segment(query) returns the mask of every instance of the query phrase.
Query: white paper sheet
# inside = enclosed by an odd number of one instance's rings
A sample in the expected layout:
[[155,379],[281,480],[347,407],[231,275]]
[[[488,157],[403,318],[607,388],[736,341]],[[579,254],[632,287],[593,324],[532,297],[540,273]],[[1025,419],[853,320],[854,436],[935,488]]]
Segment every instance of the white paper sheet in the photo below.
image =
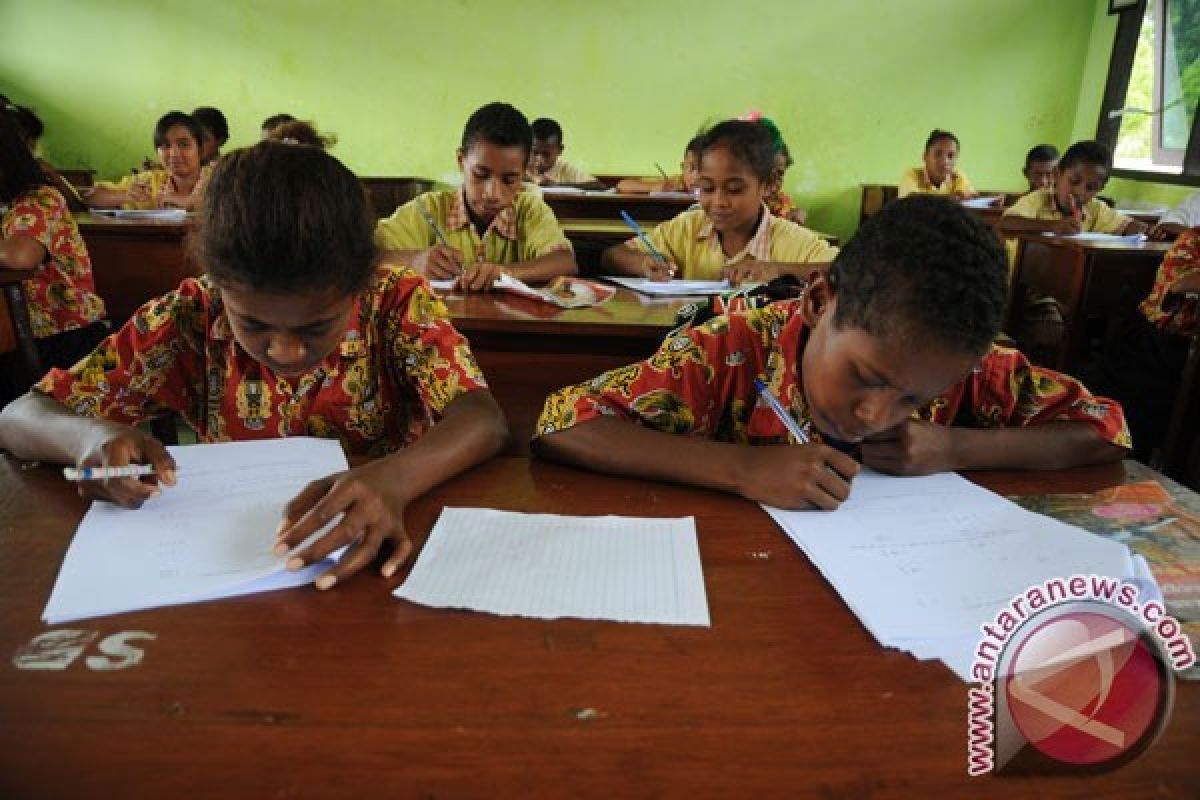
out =
[[169,448],[179,467],[177,484],[135,511],[107,503],[93,502],[71,543],[43,617],[51,623],[293,586],[311,582],[331,561],[291,574],[284,569],[286,558],[273,555],[275,533],[284,507],[308,482],[345,469],[349,465],[337,440],[298,437],[293,438]]
[[425,605],[548,619],[567,617],[649,623],[709,626],[709,617],[693,518],[575,517],[445,507],[407,580],[394,591],[395,596]]
[[182,222],[187,218],[187,211],[183,209],[93,209],[94,213],[121,219],[138,219]]
[[1125,545],[1031,512],[952,473],[915,478],[894,478],[865,469],[854,479],[849,500],[834,512],[799,512],[763,507],[807,555],[881,644],[908,650],[920,658],[941,658],[963,678],[982,625],[990,620],[1018,594],[1049,579],[1092,574],[1121,579],[1142,577]]
[[429,279],[429,283],[435,291],[449,292],[455,289],[458,279],[456,278],[452,278],[448,279]]
[[679,280],[663,281],[652,281],[648,279],[625,276],[603,276],[603,280],[618,284],[634,291],[651,296],[698,296],[719,294],[731,290],[730,284],[726,281]]
[[1148,237],[1144,234],[1121,235],[1097,232],[1083,232],[1075,234],[1056,234],[1052,232],[1043,232],[1044,236],[1085,241],[1103,241],[1136,245],[1146,242]]

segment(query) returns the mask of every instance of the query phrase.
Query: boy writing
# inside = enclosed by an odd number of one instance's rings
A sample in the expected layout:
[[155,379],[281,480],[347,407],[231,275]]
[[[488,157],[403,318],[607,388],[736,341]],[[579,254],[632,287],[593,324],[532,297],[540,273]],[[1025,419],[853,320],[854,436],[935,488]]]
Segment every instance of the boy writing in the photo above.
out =
[[[894,203],[866,222],[835,258],[828,275],[814,269],[804,298],[722,317],[668,338],[651,358],[551,394],[538,421],[533,448],[543,456],[603,471],[714,488],[786,508],[835,508],[847,497],[859,464],[839,449],[859,448],[864,465],[894,474],[922,474],[948,470],[1058,468],[1120,459],[1130,444],[1120,406],[1092,395],[1074,379],[1030,365],[1020,353],[991,344],[1001,322],[1007,293],[1004,253],[990,230],[949,199],[920,195]],[[785,426],[756,392],[755,379],[764,382],[812,441],[780,448],[788,440]]]

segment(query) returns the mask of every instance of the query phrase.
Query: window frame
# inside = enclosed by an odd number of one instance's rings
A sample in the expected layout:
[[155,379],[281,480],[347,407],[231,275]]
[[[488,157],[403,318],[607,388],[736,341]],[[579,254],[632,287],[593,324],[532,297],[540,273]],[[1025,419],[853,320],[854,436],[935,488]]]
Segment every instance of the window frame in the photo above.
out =
[[[1121,123],[1121,116],[1110,116],[1110,112],[1123,108],[1125,101],[1140,31],[1147,7],[1146,0],[1141,1],[1120,11],[1095,138],[1115,152]],[[1180,174],[1114,167],[1112,175],[1122,178],[1159,183],[1200,186],[1200,111],[1193,118],[1187,145],[1182,154]],[[1164,50],[1161,43],[1166,37],[1160,24],[1155,31],[1155,48],[1156,70],[1154,95],[1157,108],[1162,106],[1161,66]],[[1152,145],[1156,160],[1163,151],[1159,146],[1161,127],[1161,115],[1155,115],[1153,120]],[[1159,13],[1165,21],[1165,4],[1161,4]]]

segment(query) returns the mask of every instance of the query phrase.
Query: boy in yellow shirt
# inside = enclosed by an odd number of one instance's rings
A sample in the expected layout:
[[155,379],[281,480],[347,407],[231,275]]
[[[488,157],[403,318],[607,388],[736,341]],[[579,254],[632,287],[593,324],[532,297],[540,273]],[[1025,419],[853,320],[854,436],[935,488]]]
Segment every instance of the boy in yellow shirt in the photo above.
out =
[[431,280],[457,279],[463,289],[473,291],[489,290],[502,272],[526,282],[544,282],[558,276],[577,274],[573,250],[550,209],[536,192],[521,191],[532,145],[532,132],[526,117],[511,105],[496,102],[480,108],[467,120],[457,158],[464,177],[462,186],[455,190],[428,192],[417,197],[377,224],[375,242],[391,259],[408,265]]
[[1096,195],[1106,184],[1111,168],[1112,155],[1107,147],[1096,141],[1081,141],[1072,145],[1061,158],[1053,187],[1029,192],[1006,210],[998,226],[1000,232],[1009,235],[1022,232],[1050,232],[1063,235],[1091,232],[1122,234],[1144,233],[1149,226],[1120,214],[1098,199]]
[[604,189],[605,185],[587,172],[563,160],[561,156],[564,149],[563,132],[560,125],[554,119],[540,118],[533,121],[532,126],[533,142],[527,180],[542,186],[567,186],[588,189]]
[[960,200],[978,196],[964,172],[956,168],[960,147],[959,140],[952,132],[934,129],[926,140],[922,166],[911,168],[902,175],[898,184],[898,197],[902,198],[914,193],[926,193],[952,196]]
[[735,284],[745,281],[768,281],[786,274],[805,275],[802,264],[831,263],[838,250],[804,227],[771,214],[766,201],[783,176],[776,160],[776,142],[767,128],[755,121],[728,120],[712,128],[699,143],[698,209],[688,210],[659,225],[647,235],[654,248],[666,259],[662,261],[644,250],[637,238],[605,250],[602,263],[615,273],[664,281],[676,277],[691,280],[719,280],[725,278]]

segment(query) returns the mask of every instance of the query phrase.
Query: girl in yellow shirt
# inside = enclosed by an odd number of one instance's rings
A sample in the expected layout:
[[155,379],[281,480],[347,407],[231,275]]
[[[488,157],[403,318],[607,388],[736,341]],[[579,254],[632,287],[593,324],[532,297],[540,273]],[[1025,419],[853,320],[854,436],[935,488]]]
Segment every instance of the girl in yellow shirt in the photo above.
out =
[[798,224],[771,214],[766,202],[777,189],[783,174],[776,161],[777,146],[769,129],[756,121],[728,120],[713,127],[699,143],[698,209],[688,210],[657,226],[647,237],[658,255],[648,252],[637,239],[607,249],[603,256],[604,266],[616,273],[661,280],[678,277],[690,280],[768,281],[786,274],[804,277],[812,270],[804,265],[830,263],[838,250]]
[[973,189],[968,178],[956,165],[960,149],[959,141],[953,133],[935,128],[926,140],[922,165],[905,171],[898,184],[898,194],[901,198],[914,193],[928,193],[952,196],[960,200],[976,197],[978,193]]
[[193,117],[179,111],[171,111],[158,120],[154,133],[154,142],[162,168],[146,170],[117,182],[101,182],[83,197],[92,208],[119,208],[134,209],[177,208],[192,210],[198,206],[210,169],[200,165],[200,143],[203,138],[202,128]]

